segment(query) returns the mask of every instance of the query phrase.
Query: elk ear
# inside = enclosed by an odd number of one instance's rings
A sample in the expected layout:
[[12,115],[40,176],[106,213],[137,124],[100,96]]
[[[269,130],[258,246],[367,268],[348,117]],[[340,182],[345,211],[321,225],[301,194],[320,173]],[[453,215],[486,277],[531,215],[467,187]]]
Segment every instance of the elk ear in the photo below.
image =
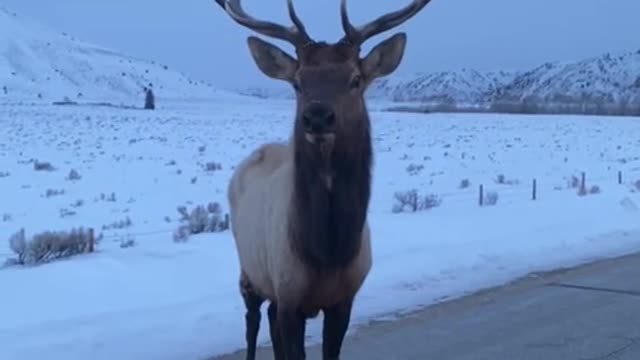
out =
[[292,57],[279,48],[274,45],[251,35],[248,39],[248,44],[253,58],[260,70],[269,77],[281,80],[290,81],[293,79],[295,71],[298,62]]
[[388,75],[395,71],[401,62],[405,51],[406,42],[407,38],[405,33],[399,33],[383,41],[372,49],[362,61],[362,70],[367,78],[371,81],[376,78]]

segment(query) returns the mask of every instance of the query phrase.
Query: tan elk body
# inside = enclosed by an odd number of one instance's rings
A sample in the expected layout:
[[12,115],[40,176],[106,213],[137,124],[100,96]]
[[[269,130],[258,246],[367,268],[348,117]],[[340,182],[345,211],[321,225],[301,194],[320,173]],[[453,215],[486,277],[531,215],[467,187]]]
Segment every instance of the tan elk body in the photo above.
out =
[[355,27],[349,22],[345,0],[341,4],[341,17],[345,36],[335,44],[313,41],[288,0],[289,15],[295,26],[289,27],[253,18],[244,11],[239,0],[215,0],[236,22],[261,34],[287,41],[295,46],[296,58],[257,37],[248,37],[251,54],[260,70],[269,77],[290,83],[295,91],[297,102],[293,133],[287,144],[271,143],[262,145],[241,162],[234,172],[228,188],[231,226],[241,267],[240,289],[246,306],[246,324],[247,360],[255,359],[257,335],[261,318],[260,309],[264,301],[270,301],[268,310],[271,339],[276,360],[299,360],[305,358],[305,321],[323,311],[323,360],[339,360],[342,345],[350,320],[353,302],[372,266],[371,242],[367,214],[370,199],[373,156],[370,121],[363,94],[372,81],[395,71],[403,57],[406,41],[405,33],[395,34],[374,47],[364,58],[360,57],[361,44],[368,39],[403,23],[426,6],[429,0],[416,0],[399,10],[380,17],[362,27]]
[[354,257],[344,268],[334,269],[318,274],[299,257],[290,243],[289,229],[291,225],[289,213],[293,183],[293,166],[290,145],[282,144],[268,144],[262,146],[238,167],[231,182],[229,194],[231,207],[232,229],[236,242],[242,271],[258,294],[267,299],[283,304],[296,304],[305,315],[315,316],[319,309],[330,307],[353,295],[360,288],[371,266],[371,252],[368,226],[365,222],[361,238],[361,245]]

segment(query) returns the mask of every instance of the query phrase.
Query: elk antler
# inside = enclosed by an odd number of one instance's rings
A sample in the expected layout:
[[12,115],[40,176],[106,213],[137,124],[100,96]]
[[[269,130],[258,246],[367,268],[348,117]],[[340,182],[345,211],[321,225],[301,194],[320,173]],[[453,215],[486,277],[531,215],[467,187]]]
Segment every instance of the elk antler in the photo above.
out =
[[425,7],[431,0],[413,0],[412,3],[399,10],[383,15],[368,23],[357,28],[352,25],[348,16],[346,0],[341,0],[341,16],[342,24],[345,34],[341,41],[356,45],[360,45],[370,38],[385,31],[400,25],[412,17]]
[[264,35],[284,40],[289,42],[297,47],[303,46],[313,41],[307,33],[304,25],[296,13],[293,4],[292,0],[287,0],[288,9],[289,15],[294,25],[290,27],[286,27],[282,25],[263,20],[259,20],[247,14],[243,9],[239,0],[215,0],[217,4],[223,8],[230,16],[236,22],[248,28]]

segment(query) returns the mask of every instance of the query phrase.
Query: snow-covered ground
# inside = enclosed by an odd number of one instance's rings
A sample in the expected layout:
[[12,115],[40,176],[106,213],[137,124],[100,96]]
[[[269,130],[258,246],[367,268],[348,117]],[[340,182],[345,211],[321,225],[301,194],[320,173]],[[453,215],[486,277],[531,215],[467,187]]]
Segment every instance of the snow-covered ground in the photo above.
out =
[[[155,360],[201,359],[244,347],[243,308],[237,288],[238,268],[230,232],[195,236],[185,243],[174,243],[171,235],[178,225],[177,205],[195,206],[218,200],[227,211],[225,189],[234,166],[260,142],[286,139],[292,126],[292,106],[286,101],[237,100],[224,103],[173,104],[155,112],[84,107],[18,106],[0,108],[0,263],[12,256],[6,239],[24,226],[28,236],[43,230],[67,230],[75,226],[94,227],[105,236],[95,253],[35,267],[8,267],[0,270],[0,360],[84,359]],[[640,193],[634,183],[640,179],[640,119],[628,118],[381,113],[373,111],[376,157],[373,199],[370,213],[375,255],[373,271],[358,298],[353,315],[353,329],[375,318],[386,317],[489,286],[497,285],[533,271],[541,271],[640,250]],[[422,194],[436,194],[443,200],[439,207],[416,213],[393,213],[394,192],[415,189]],[[580,197],[568,184],[584,170],[588,189],[597,184],[601,192]],[[498,193],[496,205],[478,207],[478,186],[483,183],[485,193]],[[128,228],[101,231],[102,226],[128,218],[133,222]],[[321,317],[310,322],[310,343],[318,340]],[[50,162],[55,171],[34,171],[33,160]],[[131,236],[137,241],[134,247],[120,248],[120,240]],[[538,201],[531,201],[531,182],[536,178]],[[65,180],[72,168],[82,176],[78,181]],[[222,169],[206,171],[208,162],[220,163]],[[268,341],[265,321],[260,339]],[[622,170],[623,184],[617,183],[617,172]],[[470,187],[459,188],[463,179],[470,181]],[[502,174],[502,185],[495,181]]]

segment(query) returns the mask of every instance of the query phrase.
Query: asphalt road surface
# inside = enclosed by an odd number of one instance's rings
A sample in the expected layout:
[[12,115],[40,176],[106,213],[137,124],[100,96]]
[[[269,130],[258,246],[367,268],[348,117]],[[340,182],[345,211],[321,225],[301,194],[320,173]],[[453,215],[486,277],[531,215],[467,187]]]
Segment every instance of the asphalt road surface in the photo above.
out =
[[[534,274],[506,286],[488,290],[456,300],[430,307],[397,321],[375,323],[360,329],[346,339],[342,359],[391,360],[577,360],[640,360],[640,254],[585,265],[577,268],[542,274]],[[320,348],[316,346],[307,349],[307,359],[320,359]],[[244,360],[243,352],[209,360]],[[271,348],[262,348],[257,359],[273,359]]]

